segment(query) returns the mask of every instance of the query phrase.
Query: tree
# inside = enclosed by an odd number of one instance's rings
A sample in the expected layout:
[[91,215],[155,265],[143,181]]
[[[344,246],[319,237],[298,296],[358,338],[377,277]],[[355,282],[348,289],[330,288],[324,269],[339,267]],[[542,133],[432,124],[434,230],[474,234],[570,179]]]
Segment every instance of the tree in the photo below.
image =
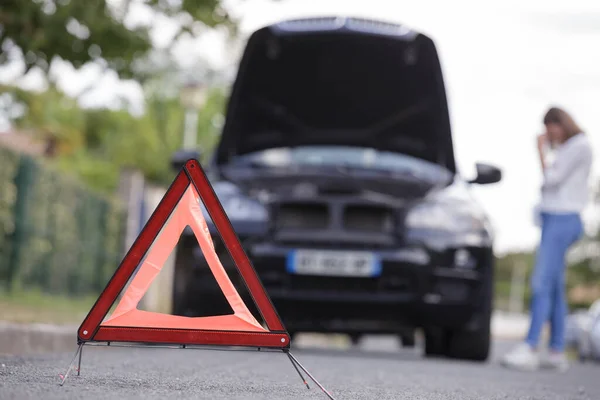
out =
[[[25,65],[25,74],[33,68],[39,68],[49,77],[53,60],[60,59],[69,62],[76,68],[92,62],[113,70],[122,78],[132,78],[141,83],[145,93],[145,114],[136,118],[123,108],[119,110],[81,108],[76,99],[66,96],[50,78],[47,90],[40,93],[28,92],[12,86],[0,87],[0,93],[10,96],[9,109],[3,112],[17,128],[33,132],[37,137],[53,144],[56,163],[65,169],[77,173],[92,187],[109,192],[115,188],[120,167],[127,166],[139,169],[152,181],[168,184],[172,178],[169,161],[172,153],[181,146],[183,111],[179,103],[178,90],[189,74],[209,85],[217,73],[204,69],[201,60],[189,71],[183,71],[173,62],[168,45],[163,48],[154,47],[150,37],[153,28],[152,21],[134,26],[128,18],[134,10],[146,9],[158,19],[174,20],[179,31],[172,33],[171,42],[186,34],[197,35],[207,29],[222,26],[235,33],[235,23],[222,6],[222,0],[12,0],[2,0],[0,11],[0,66],[21,59]],[[225,91],[218,86],[211,89],[208,102],[200,114],[198,130],[198,143],[208,152],[214,143],[225,102]]]
[[85,0],[2,0],[0,8],[0,66],[22,57],[25,67],[25,73],[36,66],[48,75],[52,61],[57,58],[70,62],[76,69],[89,62],[98,62],[117,72],[120,78],[142,79],[136,72],[136,60],[142,59],[153,48],[150,36],[152,24],[140,25],[136,27],[128,26],[126,18],[134,8],[147,10],[160,17],[169,17],[177,21],[179,28],[172,38],[173,42],[182,34],[188,33],[194,35],[206,27],[211,28],[223,25],[235,33],[235,23],[222,6],[221,0]]
[[[54,160],[65,172],[74,173],[84,180],[89,186],[107,193],[113,192],[117,185],[120,168],[126,166],[141,170],[148,180],[168,186],[173,178],[170,162],[171,155],[182,145],[183,119],[184,112],[176,96],[148,90],[145,102],[146,113],[136,118],[125,110],[97,109],[86,109],[79,106],[76,101],[54,87],[40,93],[30,92],[14,87],[0,86],[0,91],[12,96],[12,108],[23,110],[20,114],[6,109],[2,113],[10,117],[12,123],[17,129],[29,131],[45,141],[51,140],[57,142]],[[200,114],[198,125],[198,143],[204,151],[209,152],[215,144],[225,105],[226,93],[223,88],[213,87],[209,92],[207,102]]]
[[[1,110],[18,129],[33,132],[36,137],[47,143],[55,141],[57,145],[56,154],[68,154],[81,147],[86,145],[85,130],[85,116],[74,99],[67,97],[58,89],[52,85],[45,91],[41,93],[31,92],[12,86],[0,85],[0,92],[9,96],[10,100],[6,110]],[[21,111],[16,112],[11,110]]]

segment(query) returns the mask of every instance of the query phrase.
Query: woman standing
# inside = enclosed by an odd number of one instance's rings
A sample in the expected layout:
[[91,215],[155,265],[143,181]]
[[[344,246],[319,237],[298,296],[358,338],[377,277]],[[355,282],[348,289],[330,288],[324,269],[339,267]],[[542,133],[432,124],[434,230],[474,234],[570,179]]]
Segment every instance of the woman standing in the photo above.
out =
[[[568,365],[564,351],[565,320],[567,311],[565,276],[565,261],[567,250],[583,235],[583,225],[580,215],[587,204],[589,196],[589,178],[592,161],[592,151],[586,136],[567,112],[558,108],[551,108],[546,114],[543,120],[547,132],[538,137],[538,149],[543,175],[540,210],[541,224],[541,240],[536,257],[536,261],[531,282],[532,295],[530,327],[525,342],[519,345],[505,356],[502,361],[505,366],[528,370],[544,367],[566,370]],[[538,343],[542,329],[546,322],[550,322],[550,339],[548,355],[542,359],[538,351]],[[547,164],[545,150],[548,146],[555,149],[555,159],[551,164]]]

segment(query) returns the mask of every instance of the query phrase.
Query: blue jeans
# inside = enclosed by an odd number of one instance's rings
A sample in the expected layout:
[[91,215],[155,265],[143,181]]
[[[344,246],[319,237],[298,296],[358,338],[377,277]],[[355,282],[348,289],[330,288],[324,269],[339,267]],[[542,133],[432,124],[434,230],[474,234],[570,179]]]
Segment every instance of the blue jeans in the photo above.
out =
[[583,225],[579,214],[561,214],[541,213],[542,227],[542,236],[531,281],[532,296],[531,307],[531,317],[530,326],[526,341],[533,348],[537,347],[541,331],[545,323],[549,320],[551,329],[550,348],[555,351],[564,351],[565,320],[567,312],[567,307],[565,281],[565,261],[567,250],[583,235]]

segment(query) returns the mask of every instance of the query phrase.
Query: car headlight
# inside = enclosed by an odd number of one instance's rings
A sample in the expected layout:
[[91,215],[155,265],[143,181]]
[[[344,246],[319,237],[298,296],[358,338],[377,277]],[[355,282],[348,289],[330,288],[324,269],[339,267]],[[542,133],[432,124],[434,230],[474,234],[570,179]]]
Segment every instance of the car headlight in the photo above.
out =
[[479,212],[473,210],[471,203],[457,202],[441,202],[435,201],[420,204],[411,209],[406,218],[406,226],[410,229],[444,231],[454,233],[459,232],[479,232],[486,229],[486,221]]
[[256,200],[241,196],[236,196],[222,200],[223,207],[229,219],[233,220],[256,221],[262,221],[268,219],[268,214],[266,208]]
[[[232,222],[237,221],[264,221],[268,220],[268,212],[265,206],[257,200],[251,198],[246,196],[236,187],[230,183],[226,182],[222,182],[214,185],[215,192],[222,205],[224,210],[228,217]],[[201,201],[201,209],[208,223],[212,221],[205,207]]]

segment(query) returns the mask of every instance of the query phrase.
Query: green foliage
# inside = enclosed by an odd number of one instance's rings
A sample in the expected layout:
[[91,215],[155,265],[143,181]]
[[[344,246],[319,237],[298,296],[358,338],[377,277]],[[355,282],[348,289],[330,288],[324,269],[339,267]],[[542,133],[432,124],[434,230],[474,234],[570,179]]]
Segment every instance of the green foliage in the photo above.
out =
[[531,271],[535,261],[535,254],[531,252],[519,252],[515,253],[509,253],[496,258],[495,276],[497,280],[506,281],[510,281],[514,268],[519,266],[526,269],[528,275]]
[[574,264],[569,267],[569,283],[571,286],[580,285],[586,285],[593,284],[600,285],[600,270],[592,267],[592,260],[587,259]]
[[0,281],[8,279],[9,271],[8,267],[9,265],[8,261],[12,253],[13,245],[11,238],[14,233],[15,225],[15,207],[17,199],[17,189],[15,181],[19,166],[20,158],[17,154],[8,151],[0,147],[0,243]]
[[[176,96],[182,74],[171,58],[168,45],[161,49],[152,48],[150,33],[156,27],[154,21],[169,19],[177,24],[179,30],[169,39],[176,41],[182,34],[196,36],[208,29],[225,26],[231,33],[236,34],[236,24],[222,6],[222,0],[92,0],[86,1],[64,0],[3,0],[0,9],[0,66],[22,57],[28,71],[35,66],[48,73],[54,58],[70,62],[76,69],[91,61],[116,72],[120,78],[132,78],[143,84],[147,96],[145,114],[139,117],[133,116],[124,110],[104,109],[81,109],[76,99],[68,97],[50,81],[48,89],[41,93],[30,92],[11,86],[0,86],[0,93],[10,93],[14,103],[23,106],[24,112],[11,119],[16,128],[33,132],[42,140],[55,145],[55,164],[64,172],[76,174],[93,188],[108,193],[116,190],[120,168],[129,167],[141,170],[149,180],[164,184],[170,183],[174,173],[170,168],[170,156],[182,145],[183,111]],[[214,117],[221,114],[225,100],[223,90],[214,89],[200,115],[198,130],[198,141],[204,150],[210,151],[216,136]],[[152,15],[150,21],[137,21],[135,27],[126,21],[133,11],[146,10],[141,14]],[[192,75],[203,68],[193,67]]]
[[[522,252],[520,253],[509,253],[496,258],[495,277],[496,305],[500,308],[506,308],[510,292],[511,281],[514,268],[524,268],[525,272],[524,308],[527,309],[531,298],[531,291],[529,283],[535,264],[535,252]],[[587,287],[590,285],[600,285],[600,272],[592,267],[592,260],[585,260],[578,263],[569,265],[566,272],[566,283],[568,291],[577,287]],[[590,307],[592,299],[585,303],[575,302],[573,298],[569,298],[569,304],[571,308],[578,307]]]
[[175,39],[185,33],[195,34],[202,27],[226,26],[235,33],[235,24],[221,5],[221,0],[190,0],[176,1],[154,0],[125,0],[119,1],[97,0],[3,0],[0,7],[0,66],[8,62],[20,52],[23,56],[27,71],[35,66],[47,73],[53,60],[57,58],[69,61],[76,69],[91,61],[101,61],[106,67],[115,70],[121,78],[136,78],[135,61],[144,58],[152,48],[150,34],[152,23],[137,26],[133,29],[125,24],[126,18],[134,7],[149,9],[160,17],[175,17],[181,26],[175,35]]
[[[517,253],[509,253],[496,258],[495,269],[495,307],[499,309],[507,309],[509,301],[512,276],[514,268],[524,268],[526,278],[529,279],[534,263],[534,253],[519,252]],[[525,282],[523,308],[527,310],[528,303],[530,296],[530,288],[527,280]]]
[[91,192],[85,185],[38,160],[25,156],[17,157],[5,149],[1,149],[0,170],[9,172],[2,180],[2,187],[16,189],[8,202],[0,202],[0,213],[4,220],[3,226],[13,228],[8,232],[3,232],[0,247],[1,281],[9,286],[37,288],[46,292],[75,294],[98,293],[108,281],[122,255],[124,211],[122,207],[111,198]]
[[[12,120],[16,128],[33,132],[42,140],[55,140],[57,144],[55,163],[63,172],[77,175],[92,188],[107,193],[113,193],[118,184],[119,171],[123,167],[135,168],[143,172],[148,180],[161,184],[168,185],[175,175],[170,166],[170,157],[182,144],[184,112],[177,98],[152,92],[146,100],[146,112],[138,118],[123,110],[99,109],[83,109],[72,99],[53,87],[42,93],[28,92],[14,87],[0,86],[0,92],[11,94],[15,103],[23,106],[24,112]],[[225,105],[225,92],[219,88],[214,88],[209,92],[206,105],[200,113],[198,124],[198,144],[205,151],[210,151],[216,142],[219,126],[213,123],[222,116]]]
[[78,105],[76,100],[64,95],[60,90],[53,86],[41,93],[27,91],[14,86],[0,85],[0,93],[7,93],[11,95],[14,103],[25,107],[24,112],[13,118],[13,122],[20,129],[34,132],[38,137],[45,140],[54,139],[59,143],[58,151],[62,154],[71,152],[85,144],[84,132],[86,123],[84,114],[78,110]]
[[25,290],[14,290],[9,293],[0,292],[0,311],[3,321],[22,323],[28,323],[67,324],[79,324],[85,317],[98,297],[98,293],[92,293],[82,296],[67,296],[66,294],[54,295],[39,290],[29,288]]

